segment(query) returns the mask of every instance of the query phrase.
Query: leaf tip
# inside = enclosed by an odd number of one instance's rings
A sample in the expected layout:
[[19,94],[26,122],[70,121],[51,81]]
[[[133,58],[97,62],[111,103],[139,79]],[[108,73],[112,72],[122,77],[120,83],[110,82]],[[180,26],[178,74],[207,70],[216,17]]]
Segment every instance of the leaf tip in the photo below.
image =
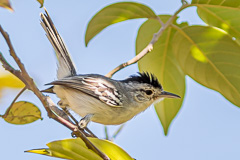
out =
[[168,136],[168,128],[166,129],[164,129],[164,135],[167,136]]
[[37,0],[40,4],[40,8],[44,7],[43,6],[44,0]]
[[12,12],[14,12],[14,10],[11,6],[8,0],[6,3],[2,2],[4,4],[0,4],[0,7],[2,7]]
[[11,12],[14,12],[14,10],[11,6],[6,8],[7,9]]
[[85,41],[85,47],[88,47],[88,42],[90,41]]
[[88,30],[88,28],[85,34],[85,47],[87,47],[89,43],[89,42],[91,39],[91,37],[89,37]]
[[46,148],[41,148],[43,149],[35,149],[24,151],[24,153],[32,153],[46,155],[50,155],[51,154],[50,150]]

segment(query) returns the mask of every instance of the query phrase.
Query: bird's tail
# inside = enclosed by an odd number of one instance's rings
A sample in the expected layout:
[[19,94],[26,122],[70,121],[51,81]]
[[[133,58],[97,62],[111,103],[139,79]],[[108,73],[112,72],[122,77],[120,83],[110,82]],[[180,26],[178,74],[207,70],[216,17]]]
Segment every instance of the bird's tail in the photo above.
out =
[[76,75],[76,70],[74,64],[71,59],[70,55],[62,39],[54,25],[46,9],[45,10],[45,14],[43,13],[40,14],[41,20],[40,22],[42,26],[46,33],[46,35],[51,43],[56,53],[56,54],[58,61],[58,66],[57,75],[58,79],[73,75]]

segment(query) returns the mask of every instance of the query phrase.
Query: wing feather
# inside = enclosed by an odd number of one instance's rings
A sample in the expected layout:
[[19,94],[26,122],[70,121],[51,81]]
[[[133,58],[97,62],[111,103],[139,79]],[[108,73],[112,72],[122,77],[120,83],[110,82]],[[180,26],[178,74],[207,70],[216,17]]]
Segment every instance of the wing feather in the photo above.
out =
[[117,107],[121,107],[122,104],[121,97],[116,88],[115,88],[105,80],[101,78],[90,77],[74,76],[73,77],[69,77],[54,81],[48,84],[51,85],[61,85],[66,87],[69,88],[78,90],[93,97],[98,99],[106,104],[110,106]]

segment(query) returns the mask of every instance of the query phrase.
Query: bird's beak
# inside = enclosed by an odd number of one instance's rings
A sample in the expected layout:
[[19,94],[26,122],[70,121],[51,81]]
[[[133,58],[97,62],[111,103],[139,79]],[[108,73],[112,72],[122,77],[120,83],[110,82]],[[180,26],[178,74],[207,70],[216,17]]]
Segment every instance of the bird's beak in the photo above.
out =
[[180,96],[169,92],[163,91],[161,93],[161,97],[168,98],[182,98]]

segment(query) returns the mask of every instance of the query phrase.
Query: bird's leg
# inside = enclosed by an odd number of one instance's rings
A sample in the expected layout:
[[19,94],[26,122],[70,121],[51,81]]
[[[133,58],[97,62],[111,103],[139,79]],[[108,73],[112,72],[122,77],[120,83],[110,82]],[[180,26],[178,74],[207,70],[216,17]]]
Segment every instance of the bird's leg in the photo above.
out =
[[[68,107],[67,109],[68,105],[69,104],[66,104],[62,101],[60,100],[58,103],[58,104],[65,112],[75,123],[76,124],[78,125],[78,129],[82,130],[85,134],[87,137],[87,134],[88,133],[84,132],[84,130],[88,132],[90,135],[90,137],[94,137],[97,138],[97,136],[91,132],[91,130],[87,128],[87,124],[90,122],[91,118],[93,115],[94,114],[89,114],[87,115],[78,122],[69,111]],[[75,133],[72,133],[72,137],[74,134]]]
[[93,117],[93,114],[88,114],[80,120],[79,124],[80,128],[86,128],[88,123],[90,122],[92,117]]
[[[68,105],[69,104],[66,104],[62,101],[60,100],[58,103],[58,104],[69,117],[74,121],[77,126],[76,130],[77,128],[83,131],[86,137],[87,135],[89,138],[89,134],[88,136],[87,134],[84,130],[84,128],[80,128],[78,125],[78,122],[69,111],[68,107],[67,109]],[[74,135],[74,131],[73,130],[72,137]],[[91,134],[90,136],[92,136]]]
[[68,104],[66,104],[62,101],[60,100],[58,103],[58,104],[65,112],[75,123],[76,124],[78,124],[78,122],[72,115],[69,111],[68,107],[67,109]]
[[93,137],[97,138],[97,136],[92,132],[91,131],[91,130],[87,128],[88,123],[90,122],[92,117],[93,117],[93,114],[87,114],[86,116],[82,118],[78,124],[80,128],[84,129]]
[[84,129],[93,137],[98,138],[90,129],[89,130],[87,126],[89,122],[90,122],[92,117],[93,117],[93,114],[87,114],[86,116],[81,119],[79,123],[78,122],[79,127]]

